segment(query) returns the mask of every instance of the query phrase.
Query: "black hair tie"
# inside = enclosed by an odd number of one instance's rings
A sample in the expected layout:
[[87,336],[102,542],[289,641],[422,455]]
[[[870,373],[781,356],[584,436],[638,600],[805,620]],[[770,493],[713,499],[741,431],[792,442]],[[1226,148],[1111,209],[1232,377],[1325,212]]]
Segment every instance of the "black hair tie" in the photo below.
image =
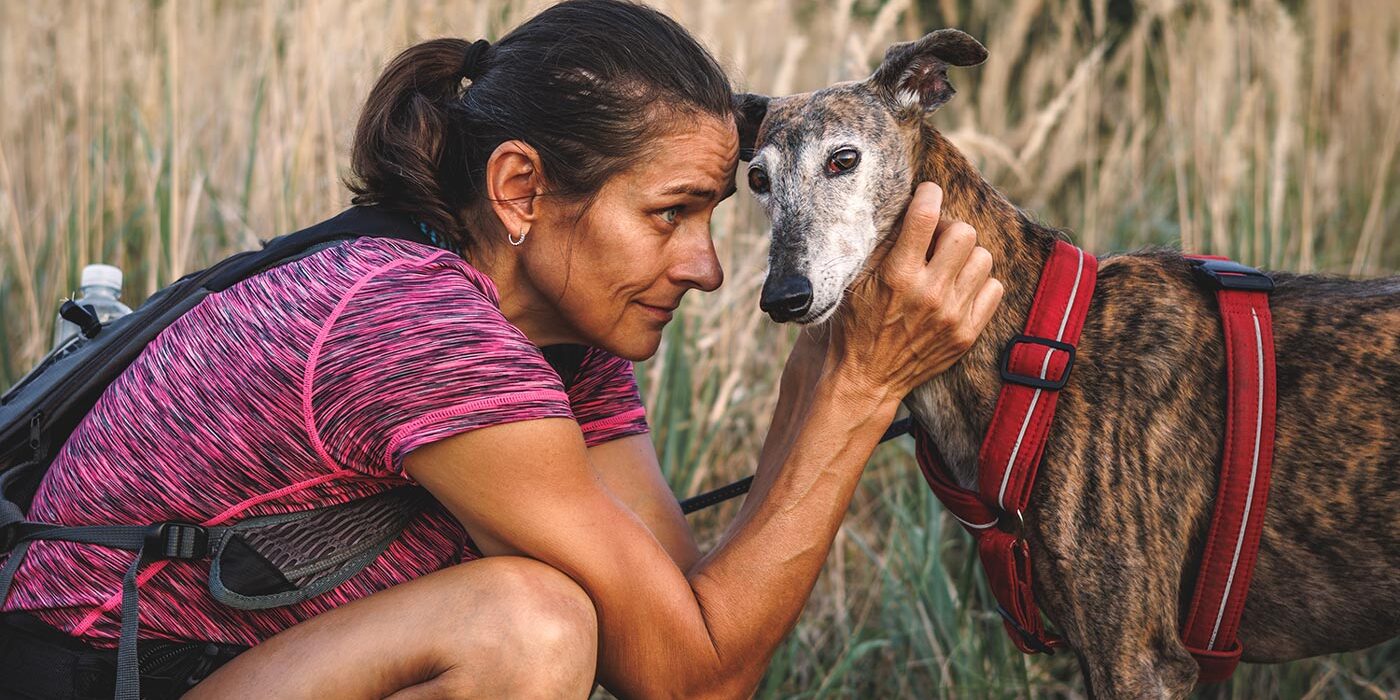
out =
[[474,42],[465,50],[461,67],[458,72],[462,77],[474,81],[480,76],[482,59],[490,44],[486,39],[481,39]]

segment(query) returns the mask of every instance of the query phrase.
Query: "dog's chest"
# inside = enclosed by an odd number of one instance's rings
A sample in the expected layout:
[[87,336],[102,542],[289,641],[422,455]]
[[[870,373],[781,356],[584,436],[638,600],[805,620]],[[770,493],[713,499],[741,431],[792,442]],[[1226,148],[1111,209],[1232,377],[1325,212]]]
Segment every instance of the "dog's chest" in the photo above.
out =
[[981,437],[974,423],[972,413],[960,399],[960,392],[956,391],[957,378],[955,372],[946,372],[911,392],[905,400],[905,405],[933,439],[949,471],[964,488],[976,488],[977,460]]

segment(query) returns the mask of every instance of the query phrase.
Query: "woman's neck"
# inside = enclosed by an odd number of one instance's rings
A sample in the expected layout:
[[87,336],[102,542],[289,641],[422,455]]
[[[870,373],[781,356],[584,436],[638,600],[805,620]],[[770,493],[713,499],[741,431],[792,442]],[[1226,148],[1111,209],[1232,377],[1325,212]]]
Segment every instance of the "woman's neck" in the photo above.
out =
[[542,348],[549,345],[581,342],[569,332],[556,306],[547,302],[539,291],[532,283],[520,257],[508,251],[496,251],[487,246],[479,246],[463,255],[470,265],[489,278],[496,289],[502,315],[535,345]]

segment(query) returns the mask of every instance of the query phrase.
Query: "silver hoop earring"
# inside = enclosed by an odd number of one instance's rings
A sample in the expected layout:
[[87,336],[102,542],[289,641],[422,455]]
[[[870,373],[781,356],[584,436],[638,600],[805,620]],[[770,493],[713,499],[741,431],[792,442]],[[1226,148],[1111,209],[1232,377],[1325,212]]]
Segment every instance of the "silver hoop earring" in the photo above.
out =
[[508,234],[508,240],[511,245],[518,246],[523,243],[528,233],[528,229],[522,229],[518,239],[514,237],[514,234]]

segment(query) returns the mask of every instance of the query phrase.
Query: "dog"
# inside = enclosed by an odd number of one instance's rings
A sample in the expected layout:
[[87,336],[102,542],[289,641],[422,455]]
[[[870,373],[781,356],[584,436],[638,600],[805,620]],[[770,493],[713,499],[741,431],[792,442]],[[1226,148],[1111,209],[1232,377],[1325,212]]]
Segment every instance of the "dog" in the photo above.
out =
[[[1214,294],[1194,280],[1190,261],[1171,249],[1104,256],[1074,367],[1060,400],[1023,527],[1033,555],[1034,591],[1040,608],[1076,653],[1090,694],[1103,697],[1181,697],[1195,687],[1199,668],[1179,638],[1211,516],[1226,422],[1226,356]],[[1062,232],[1035,222],[983,179],[969,161],[928,120],[954,94],[947,68],[981,64],[987,49],[961,30],[945,29],[890,48],[873,76],[782,98],[736,95],[741,157],[749,162],[749,182],[772,224],[769,264],[760,306],[777,321],[817,325],[842,312],[841,299],[880,242],[894,231],[918,181],[938,182],[944,190],[942,215],[970,223],[994,260],[992,273],[1005,287],[1002,305],[979,340],[956,365],[909,395],[904,404],[937,445],[951,473],[963,487],[975,488],[978,450],[1002,385],[997,362],[1002,347],[1023,329],[1043,264]],[[1277,374],[1276,438],[1272,482],[1256,568],[1238,633],[1246,662],[1276,662],[1367,647],[1400,634],[1400,277],[1358,281],[1270,271]]]

